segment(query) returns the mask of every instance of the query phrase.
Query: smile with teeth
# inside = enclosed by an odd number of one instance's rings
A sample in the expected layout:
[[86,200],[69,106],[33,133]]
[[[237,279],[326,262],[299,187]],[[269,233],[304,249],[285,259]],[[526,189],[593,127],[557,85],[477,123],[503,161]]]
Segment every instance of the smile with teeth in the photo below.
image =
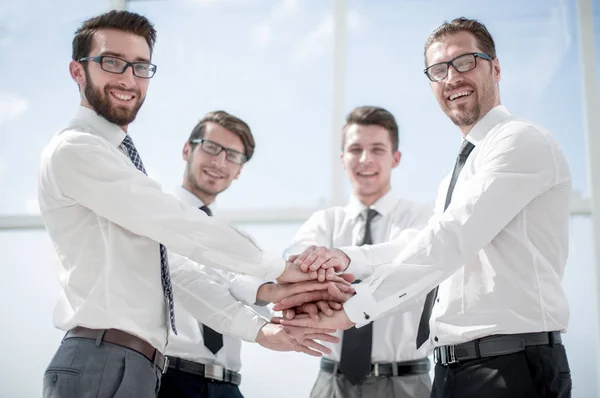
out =
[[472,91],[470,91],[464,90],[466,91],[461,91],[453,94],[448,97],[449,100],[452,101],[458,98],[465,97],[463,96],[468,96],[472,94]]
[[372,177],[376,175],[378,173],[374,172],[358,172],[357,175],[361,177]]
[[205,173],[209,176],[215,178],[223,178],[223,176],[213,171],[208,170],[204,170]]
[[129,94],[124,94],[111,91],[111,94],[116,98],[123,101],[130,101],[132,98],[133,100],[133,95]]

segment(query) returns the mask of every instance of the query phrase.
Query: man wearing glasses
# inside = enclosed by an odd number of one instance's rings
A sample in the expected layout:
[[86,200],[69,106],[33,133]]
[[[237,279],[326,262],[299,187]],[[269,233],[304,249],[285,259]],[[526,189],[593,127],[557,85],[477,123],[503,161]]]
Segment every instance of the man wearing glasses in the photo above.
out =
[[[162,377],[159,397],[200,398],[241,398],[240,381],[242,338],[226,334],[222,334],[205,324],[200,323],[187,309],[188,300],[185,295],[199,291],[188,278],[178,278],[180,258],[173,258],[174,282],[179,334],[171,337],[167,346],[167,354],[169,358],[168,370]],[[246,162],[252,158],[255,150],[255,142],[249,126],[242,120],[224,111],[208,112],[197,124],[183,147],[182,156],[186,163],[182,185],[173,193],[182,203],[198,208],[210,216],[214,213],[211,207],[217,196],[228,188],[234,180],[238,178]],[[279,327],[261,319],[257,312],[270,320],[271,313],[264,305],[308,288],[323,286],[319,281],[283,286],[267,282],[255,277],[194,265],[199,267],[217,283],[227,288],[223,295],[213,297],[213,301],[222,302],[221,307],[227,309],[225,316],[230,319],[218,324],[223,331],[229,323],[236,323],[246,327],[238,333],[247,341],[256,341],[264,347],[277,349],[268,330]],[[290,328],[289,333],[298,338],[308,330]],[[320,335],[323,340],[332,341],[332,336]],[[252,306],[256,313],[241,303]],[[318,337],[310,333],[307,338]]]
[[[213,282],[201,269],[190,269],[189,264],[178,260],[170,270],[168,259],[177,253],[194,262],[281,282],[309,280],[310,276],[286,264],[280,256],[265,253],[249,238],[224,221],[212,218],[198,208],[186,205],[162,191],[159,184],[147,177],[142,160],[128,131],[145,99],[150,79],[157,70],[151,61],[156,32],[150,22],[140,15],[123,11],[112,11],[86,21],[75,33],[70,73],[79,88],[81,105],[76,116],[67,127],[53,137],[42,153],[38,184],[38,196],[41,213],[60,260],[59,277],[62,289],[54,314],[54,326],[67,332],[44,374],[43,396],[56,398],[92,396],[107,397],[156,397],[162,372],[166,370],[165,349],[170,332],[177,334],[177,314],[174,308],[173,288],[189,282],[194,288],[192,293],[179,289],[195,317],[241,337],[254,330],[257,341],[271,337],[271,348],[315,353],[308,346],[319,349],[304,333],[297,335],[254,316],[250,323],[232,321],[228,301],[214,298],[229,295],[227,287]],[[206,174],[213,190],[218,190],[224,171],[213,167]],[[246,159],[243,155],[228,150],[226,157],[239,163]],[[204,143],[203,147],[216,152],[214,144]]]
[[437,398],[570,397],[572,384],[567,355],[560,336],[568,328],[569,308],[561,283],[568,254],[571,185],[571,174],[563,153],[551,135],[539,125],[512,116],[500,102],[499,85],[501,70],[493,39],[485,26],[476,20],[459,18],[442,25],[432,33],[425,45],[425,73],[440,107],[462,133],[461,145],[453,172],[441,183],[434,216],[414,239],[400,239],[379,245],[336,249],[312,248],[296,259],[304,267],[318,268],[327,260],[326,267],[352,272],[356,267],[377,266],[375,273],[356,287],[356,295],[348,299],[341,311],[316,323],[309,318],[281,322],[295,325],[348,328],[355,324],[360,327],[393,310],[401,309],[417,298],[426,297],[417,333],[417,348],[429,339],[434,341],[435,378],[431,396]]

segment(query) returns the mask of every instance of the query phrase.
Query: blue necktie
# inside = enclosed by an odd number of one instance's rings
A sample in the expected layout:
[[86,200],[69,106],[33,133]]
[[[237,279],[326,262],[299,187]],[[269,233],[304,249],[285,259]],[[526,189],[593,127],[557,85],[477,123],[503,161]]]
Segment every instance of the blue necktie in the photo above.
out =
[[[416,346],[418,350],[422,346],[424,342],[428,340],[430,333],[430,327],[429,323],[435,299],[437,298],[438,286],[437,286],[427,294],[420,320],[417,332]],[[453,191],[459,175],[469,155],[474,148],[473,144],[466,140],[464,140],[461,146],[450,181],[445,202],[444,210],[446,210],[451,201]]]
[[[171,327],[175,335],[177,332],[175,325],[174,308],[172,288],[170,277],[168,260],[166,247],[160,243],[161,275],[162,285],[165,298],[167,300]],[[122,144],[127,151],[132,162],[136,168],[145,174],[147,174],[141,159],[131,137],[127,134]]]

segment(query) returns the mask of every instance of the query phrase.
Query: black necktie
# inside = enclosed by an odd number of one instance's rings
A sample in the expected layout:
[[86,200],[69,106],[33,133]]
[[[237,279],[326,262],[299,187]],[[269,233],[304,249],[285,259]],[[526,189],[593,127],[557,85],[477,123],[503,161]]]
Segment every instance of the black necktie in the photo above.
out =
[[[161,264],[161,276],[163,291],[166,300],[169,313],[170,324],[174,334],[178,334],[175,326],[174,307],[168,260],[166,246],[159,244]],[[123,147],[125,148],[132,162],[138,170],[146,174],[146,172],[140,156],[130,136],[127,134],[125,138],[122,142]]]
[[[223,338],[222,334],[214,330],[206,325],[202,324],[204,345],[214,354],[216,355],[219,350],[223,347]],[[205,212],[208,216],[212,216],[211,210],[207,206],[203,206],[199,208],[199,209]]]
[[[371,356],[373,337],[373,325],[370,323],[360,328],[353,327],[343,332],[343,337],[340,364],[340,370],[346,377],[351,384],[355,385],[361,382],[370,373],[371,367]],[[369,245],[373,243],[371,231],[371,222],[378,213],[375,209],[367,209],[366,213],[364,217],[365,221],[364,234],[358,245]]]
[[[437,286],[427,294],[422,314],[420,320],[417,334],[416,345],[418,350],[429,337],[430,333],[430,327],[429,322],[434,304],[434,302],[437,296],[438,287]],[[458,177],[469,155],[475,146],[465,139],[461,146],[451,178],[445,202],[444,210],[446,210],[451,201],[453,191]]]

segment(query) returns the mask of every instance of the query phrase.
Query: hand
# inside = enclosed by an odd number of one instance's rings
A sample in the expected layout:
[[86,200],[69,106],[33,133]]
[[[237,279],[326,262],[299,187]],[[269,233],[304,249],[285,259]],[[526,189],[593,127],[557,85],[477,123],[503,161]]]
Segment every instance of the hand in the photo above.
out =
[[[267,283],[260,286],[257,292],[257,300],[272,303],[277,303],[289,297],[297,297],[304,293],[320,291],[327,291],[330,289],[337,292],[353,293],[354,289],[349,284],[354,280],[354,276],[349,274],[343,274],[339,276],[345,281],[341,282],[321,282],[315,281],[299,282],[290,284],[282,285],[271,283]],[[306,300],[308,301],[315,301],[316,300]]]
[[279,325],[271,323],[267,323],[262,327],[257,336],[256,342],[266,348],[276,351],[291,351],[302,352],[312,356],[321,356],[321,353],[331,353],[330,349],[314,341],[319,340],[334,343],[339,343],[339,338],[326,333],[332,333],[336,330],[326,330],[318,328],[307,328],[292,326]]
[[284,311],[284,317],[288,319],[293,319],[296,313],[308,313],[314,320],[319,321],[318,314],[320,312],[328,316],[332,316],[334,310],[339,310],[342,308],[341,303],[343,303],[353,296],[354,290],[348,290],[343,284],[341,289],[334,283],[327,283],[327,290],[317,290],[304,292],[284,298],[272,308],[276,311]]
[[[290,261],[287,261],[285,271],[276,279],[279,284],[302,282],[314,280],[318,280],[323,283],[326,280],[343,283],[348,283],[344,278],[335,274],[335,269],[333,268],[319,270],[319,274],[316,270],[313,272],[304,272],[301,268]],[[295,255],[289,258],[295,260],[296,259]]]
[[288,319],[280,317],[274,317],[272,320],[273,323],[277,323],[286,326],[294,326],[318,328],[345,330],[351,328],[355,324],[351,322],[343,309],[337,311],[336,310],[332,316],[319,317],[319,321],[316,321],[307,314],[299,314],[293,319]]
[[321,281],[321,274],[329,275],[333,272],[343,272],[349,266],[350,260],[344,252],[338,249],[312,245],[307,248],[299,255],[289,259],[304,272],[311,273],[317,272]]

